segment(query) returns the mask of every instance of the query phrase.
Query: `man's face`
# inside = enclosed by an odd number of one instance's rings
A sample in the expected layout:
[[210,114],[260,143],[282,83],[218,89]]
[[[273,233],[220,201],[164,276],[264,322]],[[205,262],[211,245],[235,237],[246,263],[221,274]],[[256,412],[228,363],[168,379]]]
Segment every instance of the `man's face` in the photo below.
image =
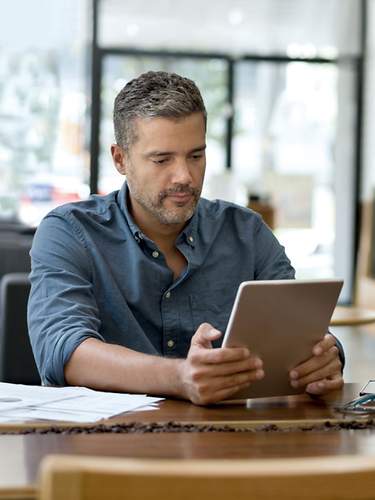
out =
[[112,151],[117,169],[126,175],[130,194],[133,215],[138,215],[150,221],[155,220],[162,224],[184,224],[193,215],[201,193],[205,170],[205,125],[202,113],[195,113],[183,118],[175,119],[159,117],[143,119],[138,118],[134,122],[136,139],[123,159],[121,171]]

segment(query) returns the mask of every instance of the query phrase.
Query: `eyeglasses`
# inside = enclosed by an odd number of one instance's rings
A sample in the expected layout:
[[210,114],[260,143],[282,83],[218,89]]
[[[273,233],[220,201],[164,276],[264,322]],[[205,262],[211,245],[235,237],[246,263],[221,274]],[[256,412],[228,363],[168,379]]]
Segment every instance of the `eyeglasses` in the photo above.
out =
[[370,414],[375,414],[375,394],[367,394],[359,397],[343,405],[334,408],[342,413],[349,414],[365,415]]

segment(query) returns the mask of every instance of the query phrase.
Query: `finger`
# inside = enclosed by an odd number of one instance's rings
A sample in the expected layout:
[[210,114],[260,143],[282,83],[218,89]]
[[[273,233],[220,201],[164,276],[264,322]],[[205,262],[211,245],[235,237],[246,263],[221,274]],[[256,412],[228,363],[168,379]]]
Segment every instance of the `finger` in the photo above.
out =
[[341,373],[335,375],[329,379],[324,379],[320,381],[308,384],[305,390],[307,393],[315,395],[321,395],[325,394],[334,390],[338,390],[342,388],[344,384],[344,381]]
[[221,401],[227,399],[229,399],[236,394],[239,390],[247,388],[251,385],[252,381],[246,380],[245,382],[223,387],[217,386],[214,390],[211,386],[211,391],[206,393],[206,394],[201,396],[201,404],[207,404]]
[[221,389],[204,397],[200,398],[199,402],[196,400],[192,401],[196,404],[205,405],[216,403],[221,401],[231,399],[239,391],[248,387],[252,384],[248,382],[231,388]]
[[328,333],[327,333],[320,342],[317,343],[313,348],[313,354],[317,356],[319,356],[330,349],[332,346],[336,345],[336,340],[334,336]]
[[211,348],[212,346],[211,342],[221,337],[222,333],[218,330],[214,328],[211,324],[207,323],[202,323],[198,328],[191,340],[191,345],[198,345],[207,348]]
[[252,383],[244,383],[246,384],[239,385],[235,387],[233,387],[229,389],[224,389],[216,392],[215,395],[215,402],[217,402],[231,399],[231,398],[235,397],[236,393],[238,393],[240,390],[248,388],[251,384]]
[[301,378],[323,367],[335,358],[339,359],[338,352],[338,348],[335,346],[331,346],[330,350],[319,356],[313,356],[303,363],[292,369],[289,373],[291,380],[296,380]]
[[209,383],[213,390],[216,392],[223,389],[227,389],[241,385],[247,383],[251,383],[260,380],[264,377],[264,371],[261,369],[257,369],[246,372],[233,374],[233,375],[223,377],[221,376],[212,378]]
[[226,376],[234,374],[263,368],[263,364],[260,358],[253,356],[251,356],[241,361],[228,362],[215,365],[215,367],[208,365],[207,367],[211,372],[214,367],[215,369],[214,376]]
[[[196,369],[199,371],[199,377],[202,379],[209,377],[210,378],[234,375],[238,373],[247,372],[263,368],[263,364],[261,360],[253,356],[243,360],[233,362],[221,363],[216,364],[208,363],[202,364],[200,360]],[[196,360],[193,360],[192,364],[196,364]]]
[[191,351],[190,358],[193,363],[208,364],[218,364],[234,362],[242,361],[250,357],[250,353],[248,349],[244,347],[233,347],[229,348],[207,349],[198,349]]
[[312,372],[307,375],[296,380],[292,380],[291,383],[292,387],[296,388],[308,385],[310,383],[318,381],[327,377],[330,377],[337,373],[341,373],[341,363],[337,356],[336,358],[331,361],[323,367]]

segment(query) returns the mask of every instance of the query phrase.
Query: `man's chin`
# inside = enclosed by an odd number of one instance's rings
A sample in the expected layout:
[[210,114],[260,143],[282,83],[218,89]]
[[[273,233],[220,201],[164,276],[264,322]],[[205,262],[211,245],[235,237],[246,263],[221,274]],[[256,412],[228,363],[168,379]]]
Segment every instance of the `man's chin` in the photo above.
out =
[[167,209],[159,213],[159,219],[161,223],[169,225],[178,225],[186,223],[193,215],[195,210],[196,205],[188,209],[180,210],[176,209],[167,210]]

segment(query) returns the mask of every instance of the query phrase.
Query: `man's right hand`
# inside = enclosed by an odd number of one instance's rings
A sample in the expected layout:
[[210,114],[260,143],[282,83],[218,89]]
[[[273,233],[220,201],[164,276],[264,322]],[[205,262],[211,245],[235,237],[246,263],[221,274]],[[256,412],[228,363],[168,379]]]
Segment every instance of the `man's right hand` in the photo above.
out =
[[212,342],[223,334],[207,323],[202,323],[191,340],[191,345],[186,359],[181,362],[178,372],[181,395],[195,404],[206,405],[228,399],[241,389],[245,388],[255,381],[264,378],[264,373],[262,367],[262,361],[251,353],[246,347],[236,347],[212,348]]

